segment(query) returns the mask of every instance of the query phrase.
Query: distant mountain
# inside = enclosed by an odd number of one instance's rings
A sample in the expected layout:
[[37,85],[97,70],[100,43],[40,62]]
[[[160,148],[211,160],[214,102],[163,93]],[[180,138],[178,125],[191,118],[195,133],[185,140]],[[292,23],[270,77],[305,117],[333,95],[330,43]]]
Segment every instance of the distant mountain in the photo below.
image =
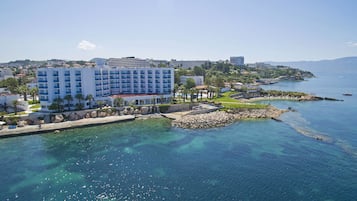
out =
[[349,69],[353,68],[357,71],[357,57],[345,57],[343,58],[339,58],[331,60],[310,61],[303,61],[283,62],[264,62],[274,65],[283,65],[292,67],[296,68],[307,69],[312,69],[316,68],[320,69],[327,68],[338,68]]

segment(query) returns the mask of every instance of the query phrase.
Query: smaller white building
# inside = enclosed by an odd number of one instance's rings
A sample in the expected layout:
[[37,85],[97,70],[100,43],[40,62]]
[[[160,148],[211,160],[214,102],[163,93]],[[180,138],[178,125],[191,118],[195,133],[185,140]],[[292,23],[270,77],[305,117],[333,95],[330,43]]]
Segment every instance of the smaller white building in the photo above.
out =
[[5,109],[12,112],[13,110],[13,102],[14,100],[18,100],[18,104],[17,107],[19,111],[21,110],[25,111],[28,110],[28,105],[27,101],[24,101],[20,100],[20,96],[17,94],[11,94],[6,92],[2,92],[1,94],[0,92],[0,111],[4,111]]
[[181,84],[185,84],[187,80],[187,79],[192,78],[195,82],[196,86],[203,85],[204,85],[204,77],[202,76],[180,76],[180,80]]

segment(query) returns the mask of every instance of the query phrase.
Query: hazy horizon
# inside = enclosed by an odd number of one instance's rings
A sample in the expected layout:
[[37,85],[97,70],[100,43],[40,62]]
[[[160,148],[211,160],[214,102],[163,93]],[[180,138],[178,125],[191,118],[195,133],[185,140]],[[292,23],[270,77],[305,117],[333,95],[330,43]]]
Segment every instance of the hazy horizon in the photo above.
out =
[[5,62],[24,59],[39,60],[45,60],[55,58],[69,60],[89,60],[96,57],[105,58],[133,56],[140,58],[191,60],[225,60],[232,56],[244,56],[247,63],[269,61],[304,61],[332,59],[357,55],[357,28],[354,21],[357,17],[357,13],[353,9],[357,7],[357,2],[351,0],[337,1],[310,1],[306,0],[294,1],[273,0],[264,2],[256,0],[248,1],[244,0],[236,1],[232,0],[214,1],[165,0],[101,1],[96,0],[56,1],[34,0],[35,1],[5,0],[0,3],[0,21],[2,28],[0,35],[0,62]]

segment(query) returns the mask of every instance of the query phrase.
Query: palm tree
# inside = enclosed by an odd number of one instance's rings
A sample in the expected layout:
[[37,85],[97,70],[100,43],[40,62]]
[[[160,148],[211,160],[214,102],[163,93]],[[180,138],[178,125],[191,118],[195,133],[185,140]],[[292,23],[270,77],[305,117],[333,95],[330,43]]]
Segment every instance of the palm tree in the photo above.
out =
[[199,91],[199,90],[195,88],[194,89],[194,90],[196,94],[196,99],[198,103]]
[[21,85],[17,87],[16,90],[16,91],[24,96],[24,101],[27,101],[27,93],[29,92],[29,88],[25,85]]
[[96,101],[96,102],[100,109],[102,109],[104,102],[100,100]]
[[17,115],[17,110],[18,108],[16,107],[20,104],[18,100],[13,100],[12,102],[14,109],[15,115]]
[[190,90],[189,88],[190,97],[190,101],[192,104],[194,97],[194,93],[195,95],[196,89],[195,88],[191,88]]
[[35,102],[36,96],[38,93],[38,88],[36,87],[31,89],[30,89],[29,93],[31,94],[33,101],[34,104]]
[[62,107],[63,99],[59,97],[58,97],[54,99],[52,104],[50,105],[51,109],[50,107],[51,111],[53,109],[57,111],[58,112],[60,112],[61,111],[63,106]]
[[76,94],[75,97],[78,101],[78,104],[76,104],[77,109],[79,110],[83,109],[83,104],[82,106],[81,100],[85,99],[83,98],[85,97],[81,94]]
[[85,99],[89,102],[89,107],[92,108],[92,102],[94,99],[93,95],[92,94],[88,94]]
[[183,92],[184,96],[184,103],[186,101],[188,97],[188,93],[190,92],[189,89],[185,88],[184,88]]
[[212,99],[214,94],[214,88],[213,87],[209,87],[208,89],[208,93],[207,91],[209,99]]
[[122,103],[123,103],[123,99],[119,97],[117,98],[115,98],[114,101],[114,106],[117,107],[121,107]]
[[179,85],[178,84],[174,84],[173,93],[173,99],[175,99],[176,92],[179,90]]
[[72,100],[73,102],[73,98],[72,95],[69,94],[64,97],[64,98],[67,102],[67,105],[69,111],[70,109],[70,105]]

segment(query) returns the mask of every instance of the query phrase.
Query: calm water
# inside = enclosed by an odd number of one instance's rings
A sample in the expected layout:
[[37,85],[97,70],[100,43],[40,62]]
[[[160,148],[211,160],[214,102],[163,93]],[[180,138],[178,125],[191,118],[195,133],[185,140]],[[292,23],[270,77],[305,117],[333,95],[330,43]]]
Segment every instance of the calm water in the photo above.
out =
[[[344,70],[325,70],[313,69],[318,78],[303,82],[284,82],[268,87],[299,91],[307,91],[319,95],[344,99],[344,102],[269,102],[281,108],[293,107],[298,112],[286,114],[282,117],[286,123],[281,123],[269,120],[249,121],[242,121],[223,128],[200,130],[190,130],[171,128],[169,120],[161,119],[131,122],[64,131],[59,134],[46,134],[4,139],[0,139],[0,200],[285,200],[357,200],[357,129],[356,125],[357,107],[357,86],[355,79],[357,72],[353,70],[346,75]],[[324,143],[301,135],[292,128],[293,124],[313,132],[321,133],[333,138],[334,143]],[[343,97],[341,93],[354,93],[353,97]]]

